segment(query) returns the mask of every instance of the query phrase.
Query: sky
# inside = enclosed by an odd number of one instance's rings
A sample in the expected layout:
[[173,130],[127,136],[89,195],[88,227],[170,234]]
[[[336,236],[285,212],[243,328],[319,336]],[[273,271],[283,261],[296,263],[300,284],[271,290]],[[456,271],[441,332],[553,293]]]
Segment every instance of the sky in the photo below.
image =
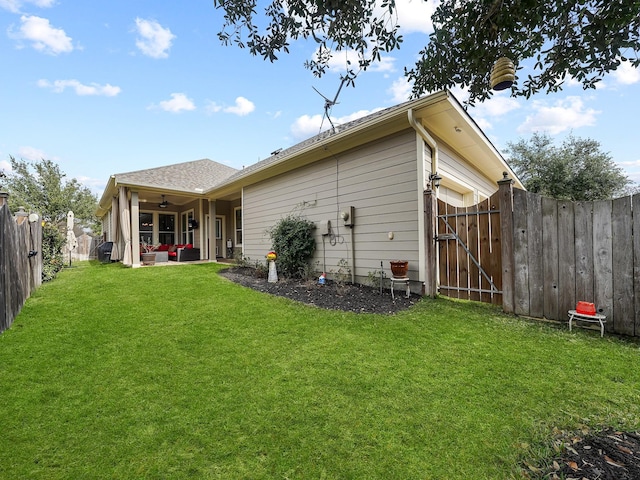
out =
[[[240,169],[268,157],[275,150],[291,146],[330,126],[323,118],[325,97],[334,98],[348,54],[337,54],[328,73],[319,79],[303,66],[317,48],[314,42],[299,41],[291,44],[290,53],[271,63],[234,46],[223,46],[216,35],[223,25],[223,14],[214,8],[212,0],[182,2],[147,0],[0,0],[0,170],[10,171],[9,156],[32,162],[44,159],[55,161],[68,178],[75,178],[100,197],[110,175],[206,158]],[[558,145],[569,135],[597,140],[633,181],[640,182],[640,156],[636,109],[640,104],[640,71],[624,65],[602,81],[596,90],[586,90],[573,82],[560,93],[536,95],[528,99],[510,97],[508,91],[499,92],[492,99],[467,110],[503,155],[509,143],[530,138],[535,131],[552,135]],[[330,115],[334,124],[340,124],[409,99],[411,87],[404,78],[404,66],[412,67],[432,28],[430,18],[437,0],[397,0],[398,18],[404,39],[401,49],[384,55],[381,62],[358,76],[354,87],[343,87]],[[452,89],[458,100],[465,101],[465,91]]]

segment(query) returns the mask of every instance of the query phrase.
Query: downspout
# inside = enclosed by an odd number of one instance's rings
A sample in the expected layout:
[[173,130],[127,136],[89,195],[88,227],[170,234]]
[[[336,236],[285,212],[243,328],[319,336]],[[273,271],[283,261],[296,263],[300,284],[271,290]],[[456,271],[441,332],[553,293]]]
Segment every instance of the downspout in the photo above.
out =
[[431,173],[436,173],[438,168],[438,149],[437,142],[433,138],[426,130],[421,123],[417,122],[414,116],[413,109],[409,108],[407,112],[408,118],[409,123],[431,149]]
[[[436,173],[438,168],[438,146],[436,141],[426,130],[420,122],[416,121],[413,110],[410,107],[407,111],[408,121],[411,126],[417,133],[422,140],[430,147],[431,155],[431,174]],[[423,253],[426,247],[425,243],[427,240],[422,233],[419,236],[419,278],[423,283],[426,279],[426,259]],[[424,192],[425,182],[419,187],[418,194],[419,194],[418,205],[422,205]],[[424,232],[424,214],[418,217],[418,221],[419,231]],[[424,178],[424,165],[421,165],[419,173],[419,177],[428,182],[430,180]],[[419,153],[422,160],[424,150],[421,145],[422,152]],[[437,189],[435,193],[436,199],[438,196]],[[436,278],[436,283],[439,283],[439,278]],[[436,271],[436,277],[438,277],[439,272]],[[424,282],[423,284],[423,292],[424,290]]]

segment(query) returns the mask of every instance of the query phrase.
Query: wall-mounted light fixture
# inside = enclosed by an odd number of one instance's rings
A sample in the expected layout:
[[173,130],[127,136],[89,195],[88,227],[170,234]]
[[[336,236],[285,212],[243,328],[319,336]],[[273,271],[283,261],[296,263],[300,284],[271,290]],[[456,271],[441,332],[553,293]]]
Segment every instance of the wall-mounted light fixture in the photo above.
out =
[[433,187],[437,189],[440,185],[442,178],[443,177],[439,176],[437,172],[436,172],[429,174],[429,181]]

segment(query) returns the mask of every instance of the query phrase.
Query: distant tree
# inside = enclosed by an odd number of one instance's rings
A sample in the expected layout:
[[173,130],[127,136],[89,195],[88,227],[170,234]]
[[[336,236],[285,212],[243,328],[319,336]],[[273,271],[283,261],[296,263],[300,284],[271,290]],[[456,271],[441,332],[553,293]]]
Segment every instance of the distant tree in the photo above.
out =
[[95,213],[97,206],[97,198],[88,188],[83,186],[75,179],[65,180],[66,176],[54,162],[43,159],[37,162],[30,163],[10,156],[11,170],[8,174],[5,182],[5,186],[9,193],[9,204],[13,212],[21,205],[26,209],[40,214],[44,220],[56,225],[66,219],[68,211],[73,211],[75,219],[82,225],[94,229],[99,229],[99,223]]
[[[525,0],[441,0],[432,18],[434,29],[414,68],[406,70],[406,74],[414,83],[413,96],[457,85],[469,88],[471,102],[492,96],[488,84],[492,64],[499,56],[508,55],[518,67],[525,60],[534,59],[534,69],[522,83],[516,81],[511,94],[528,96],[539,91],[553,92],[559,90],[568,76],[582,83],[584,88],[594,88],[596,83],[626,60],[636,67],[640,65],[640,2],[636,0],[575,0],[553,1]],[[223,44],[234,44],[273,62],[282,53],[288,53],[291,41],[311,38],[319,45],[314,59],[306,62],[305,66],[318,76],[324,74],[333,53],[343,50],[354,50],[360,59],[344,77],[351,83],[359,71],[381,59],[381,53],[400,48],[403,39],[399,32],[395,0],[274,0],[265,3],[264,10],[258,13],[258,0],[214,0],[214,6],[224,12],[224,24],[218,34]]]
[[570,136],[558,147],[554,145],[551,137],[547,134],[534,133],[531,139],[508,144],[507,153],[510,165],[518,176],[527,190],[555,198],[577,201],[607,199],[631,193],[634,184],[625,174],[621,167],[615,164],[609,154],[601,151],[601,147],[598,141]]
[[63,233],[66,229],[66,214],[71,210],[80,225],[90,228],[96,233],[100,233],[100,225],[95,213],[98,199],[75,179],[64,181],[66,175],[61,172],[58,165],[49,160],[30,163],[10,157],[11,171],[6,176],[4,184],[9,194],[9,207],[14,213],[19,207],[23,207],[28,211],[39,213],[44,221],[42,250],[43,262],[42,280],[47,281],[53,279],[63,266],[62,248],[66,242],[66,237]]

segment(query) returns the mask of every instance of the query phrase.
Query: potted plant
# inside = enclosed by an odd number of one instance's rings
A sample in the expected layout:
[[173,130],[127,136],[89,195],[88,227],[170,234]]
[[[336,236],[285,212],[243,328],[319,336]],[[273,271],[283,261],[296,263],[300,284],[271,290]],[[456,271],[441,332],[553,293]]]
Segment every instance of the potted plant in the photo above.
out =
[[404,260],[395,260],[390,262],[392,274],[395,277],[406,277],[408,270],[408,261]]
[[143,265],[155,265],[155,256],[156,258],[155,250],[160,245],[155,245],[142,240],[141,247],[143,251],[141,255]]

